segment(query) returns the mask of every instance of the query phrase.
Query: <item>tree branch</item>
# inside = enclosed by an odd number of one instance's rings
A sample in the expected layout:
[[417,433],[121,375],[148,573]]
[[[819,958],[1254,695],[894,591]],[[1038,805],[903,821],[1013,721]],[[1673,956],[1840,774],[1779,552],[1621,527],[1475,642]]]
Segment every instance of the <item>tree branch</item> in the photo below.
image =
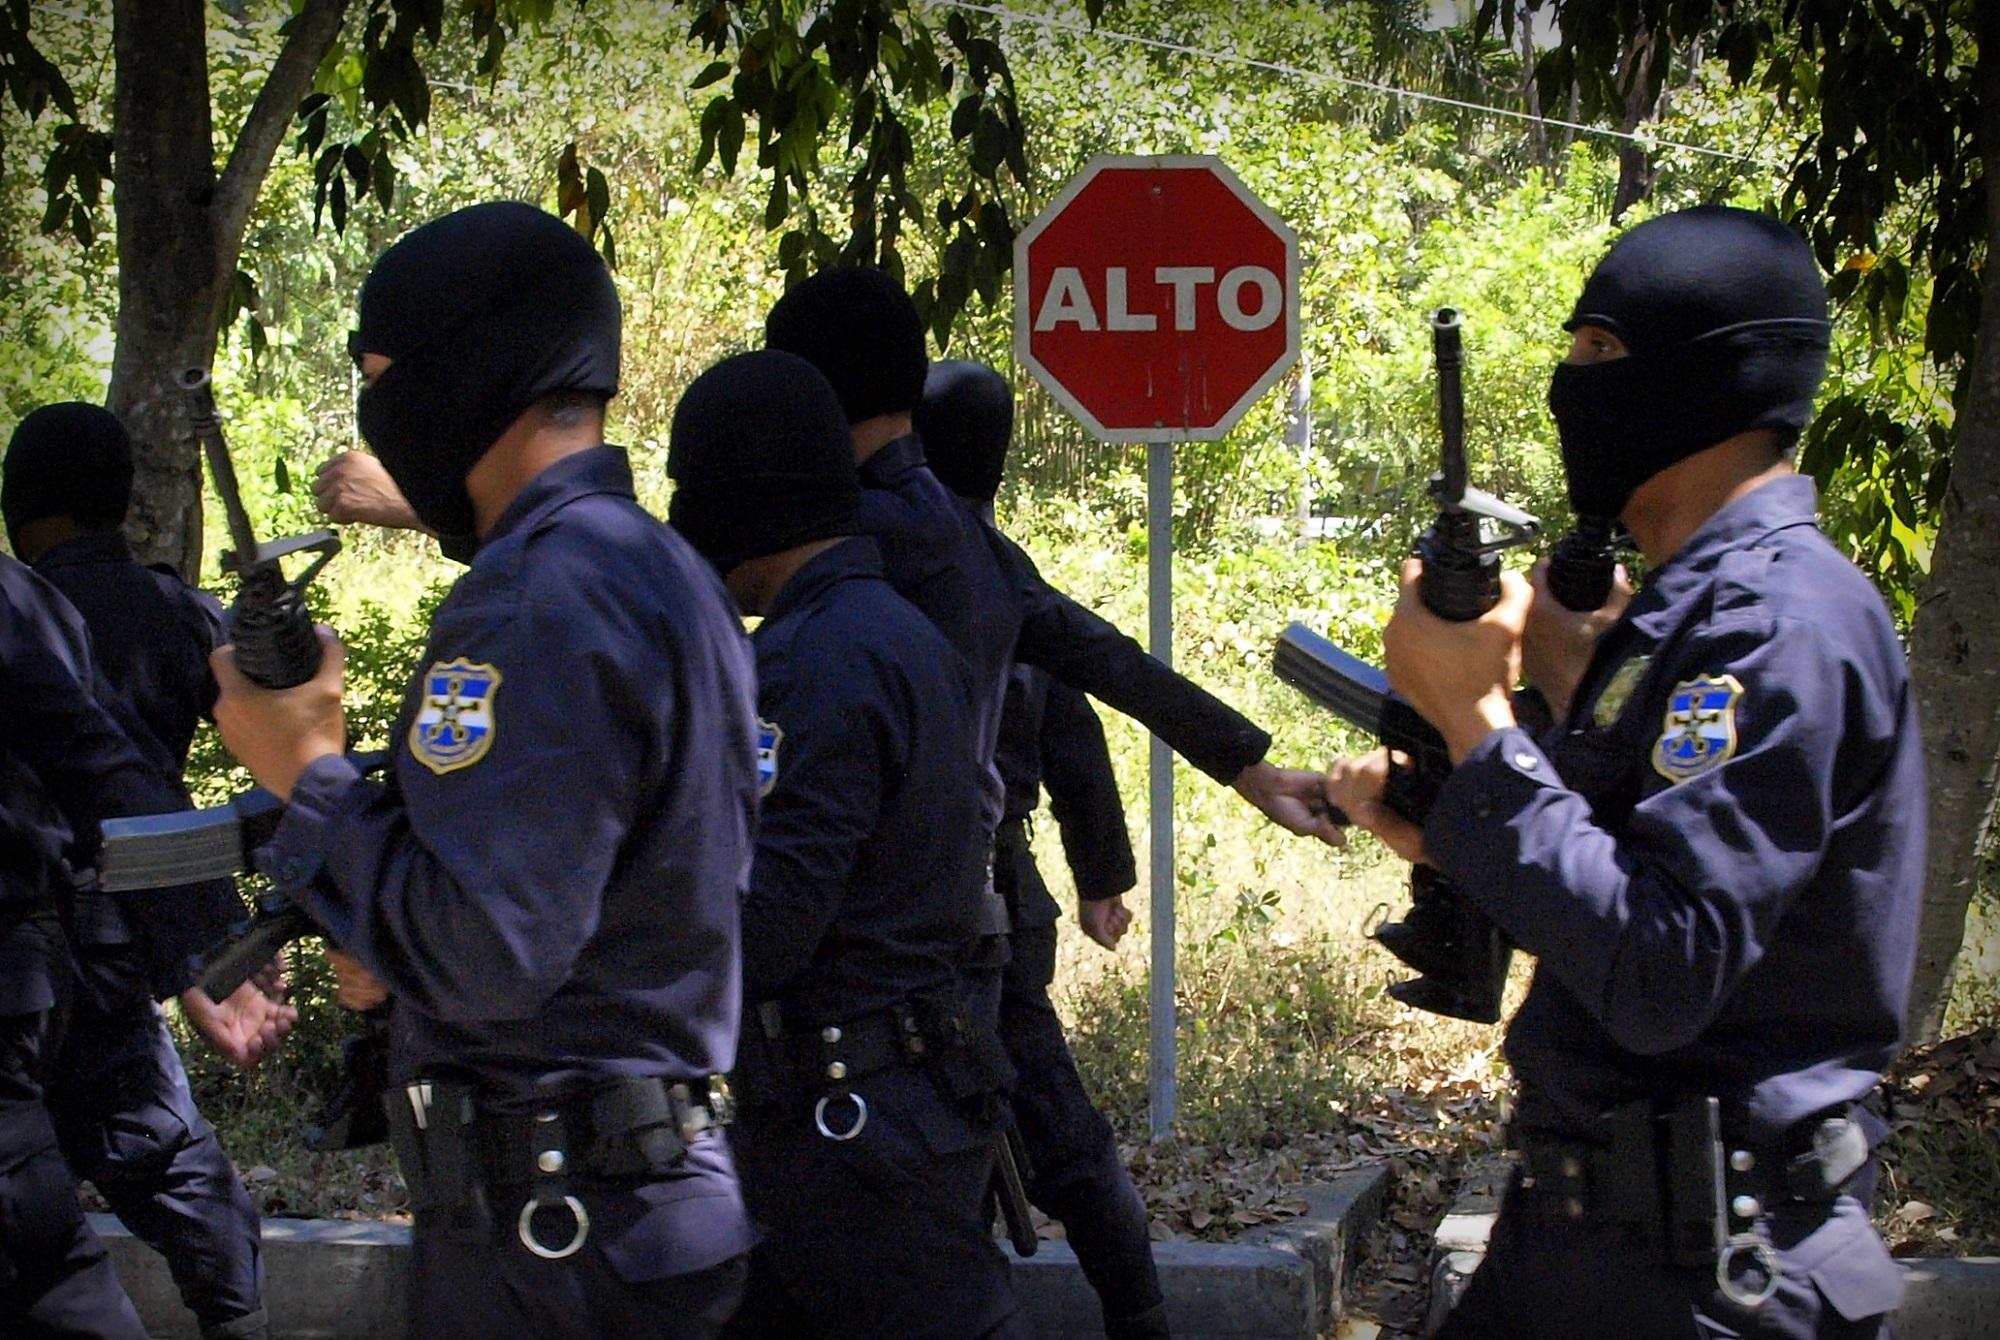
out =
[[308,0],[291,22],[291,29],[264,85],[241,127],[216,191],[214,220],[219,256],[236,257],[251,212],[279,145],[288,131],[299,104],[310,91],[315,72],[341,33],[347,0]]

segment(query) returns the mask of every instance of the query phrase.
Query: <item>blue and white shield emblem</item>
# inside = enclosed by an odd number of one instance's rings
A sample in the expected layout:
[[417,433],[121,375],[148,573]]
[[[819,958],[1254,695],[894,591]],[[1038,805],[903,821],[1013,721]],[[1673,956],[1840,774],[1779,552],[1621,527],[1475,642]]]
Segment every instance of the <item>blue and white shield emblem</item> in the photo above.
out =
[[423,703],[408,733],[411,756],[438,775],[473,765],[489,753],[497,728],[494,705],[502,677],[496,667],[459,659],[433,664],[423,677]]
[[1661,736],[1654,746],[1652,761],[1657,772],[1672,783],[1688,780],[1721,765],[1735,754],[1738,743],[1734,711],[1744,689],[1732,675],[1718,676],[1703,676],[1677,683],[1670,696]]
[[768,795],[775,785],[778,775],[778,756],[784,733],[781,727],[772,722],[760,718],[758,722],[757,741],[757,761],[758,793],[760,797]]

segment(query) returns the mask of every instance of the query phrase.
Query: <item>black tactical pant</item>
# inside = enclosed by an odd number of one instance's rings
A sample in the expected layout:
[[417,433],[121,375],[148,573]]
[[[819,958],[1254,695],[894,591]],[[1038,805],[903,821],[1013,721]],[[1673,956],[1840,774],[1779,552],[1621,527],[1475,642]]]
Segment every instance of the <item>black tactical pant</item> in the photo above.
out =
[[89,1337],[93,1340],[146,1340],[146,1333],[98,1238],[91,1232],[78,1204],[76,1180],[62,1157],[44,1095],[70,994],[71,963],[60,925],[52,916],[19,923],[0,932],[0,1335],[36,1340],[46,1337]]
[[[813,1099],[745,1108],[729,1130],[746,1202],[764,1238],[752,1252],[751,1276],[742,1309],[724,1334],[731,1340],[1015,1340],[1032,1335],[1012,1291],[1010,1265],[992,1237],[984,1200],[995,1156],[991,1129],[966,1119],[948,1102],[926,1071],[900,1066],[866,1077],[853,1087],[867,1106],[867,1118],[850,1140],[830,1140],[815,1127]],[[824,1122],[836,1135],[853,1129],[859,1110],[849,1098],[829,1102]]]
[[259,1218],[232,1163],[194,1104],[186,1074],[159,1009],[136,981],[123,981],[122,965],[93,963],[103,952],[84,949],[85,990],[78,995],[50,1086],[50,1106],[63,1153],[75,1174],[92,1182],[127,1228],[165,1257],[183,1301],[209,1335],[262,1335],[262,1269]]
[[1604,1340],[1722,1340],[1741,1336],[1780,1340],[1887,1340],[1887,1315],[1901,1300],[1901,1274],[1876,1234],[1861,1201],[1843,1195],[1833,1206],[1786,1206],[1771,1217],[1767,1227],[1781,1266],[1776,1294],[1753,1312],[1722,1298],[1712,1271],[1676,1268],[1642,1259],[1602,1226],[1571,1221],[1554,1198],[1521,1192],[1516,1179],[1496,1220],[1486,1256],[1462,1299],[1438,1332],[1436,1340]]
[[[1112,1127],[1089,1100],[1049,995],[1055,968],[1057,931],[1051,926],[1016,928],[1002,984],[1000,1035],[1018,1077],[1010,1101],[1032,1166],[1027,1188],[1032,1203],[1062,1224],[1085,1276],[1101,1300],[1108,1326],[1148,1314],[1161,1307],[1162,1295],[1151,1250],[1147,1209],[1120,1157]],[[1137,1334],[1166,1335],[1164,1320]]]

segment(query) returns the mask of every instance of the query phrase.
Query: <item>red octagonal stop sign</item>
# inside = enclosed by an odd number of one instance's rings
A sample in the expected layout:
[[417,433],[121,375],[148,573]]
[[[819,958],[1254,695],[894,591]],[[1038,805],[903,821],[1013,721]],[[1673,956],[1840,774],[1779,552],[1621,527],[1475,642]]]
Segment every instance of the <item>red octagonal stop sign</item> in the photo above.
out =
[[1016,353],[1060,401],[1105,441],[1211,440],[1223,436],[1299,355],[1297,237],[1218,158],[1208,156],[1136,157],[1100,156],[1089,164],[1015,241]]

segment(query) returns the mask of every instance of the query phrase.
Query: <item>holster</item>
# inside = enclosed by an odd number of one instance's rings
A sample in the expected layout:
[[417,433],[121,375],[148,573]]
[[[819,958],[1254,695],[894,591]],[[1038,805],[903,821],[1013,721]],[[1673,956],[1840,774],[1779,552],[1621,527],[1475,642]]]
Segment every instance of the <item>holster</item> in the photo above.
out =
[[1643,1099],[1603,1114],[1595,1141],[1552,1140],[1531,1134],[1522,1138],[1522,1189],[1554,1205],[1563,1217],[1616,1230],[1637,1253],[1671,1266],[1712,1268],[1729,1243],[1748,1232],[1771,1210],[1785,1203],[1830,1206],[1870,1164],[1871,1141],[1858,1109],[1813,1119],[1776,1143],[1726,1140],[1720,1102],[1709,1096],[1692,1096],[1661,1103]]
[[531,1186],[539,1199],[560,1201],[571,1177],[624,1178],[663,1174],[681,1161],[691,1143],[715,1123],[705,1084],[634,1077],[603,1084],[585,1092],[551,1100],[531,1112],[484,1112],[471,1085],[424,1078],[386,1094],[391,1140],[417,1209],[466,1231],[483,1232],[491,1227],[490,1191]]
[[419,1080],[384,1093],[391,1142],[416,1212],[452,1230],[483,1236],[492,1226],[485,1174],[474,1129],[476,1089],[468,1084],[439,1080]]

